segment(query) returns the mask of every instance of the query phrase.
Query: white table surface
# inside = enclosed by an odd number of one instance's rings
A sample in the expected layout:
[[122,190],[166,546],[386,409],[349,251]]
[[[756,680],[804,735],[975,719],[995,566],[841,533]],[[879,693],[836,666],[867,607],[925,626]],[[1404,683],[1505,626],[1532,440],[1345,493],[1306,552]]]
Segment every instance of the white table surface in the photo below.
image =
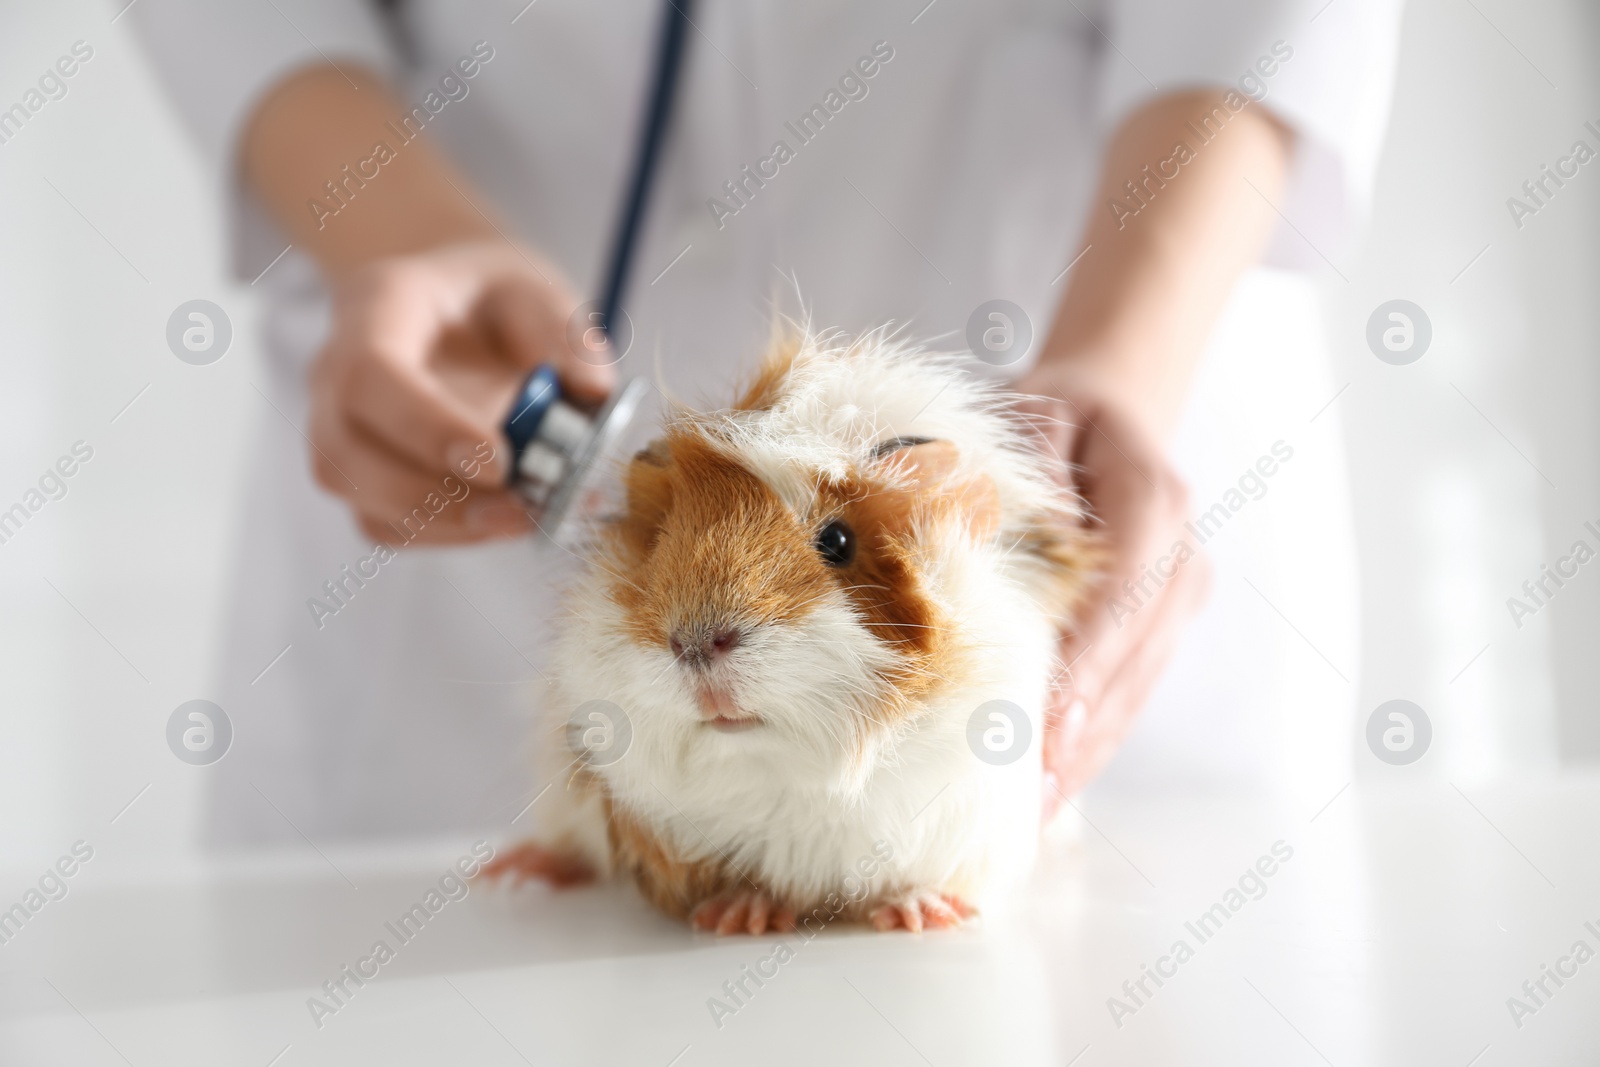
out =
[[[1600,777],[1572,776],[1459,790],[1449,783],[1347,788],[1319,813],[1248,799],[1085,797],[1078,841],[1054,848],[1015,918],[917,937],[832,929],[808,943],[789,935],[796,956],[718,1029],[706,1002],[778,940],[699,936],[651,912],[629,888],[474,890],[447,908],[319,1030],[305,1004],[321,983],[386,935],[382,925],[417,900],[467,841],[376,852],[333,849],[188,871],[117,877],[115,856],[99,856],[74,877],[70,896],[49,905],[0,952],[0,1063],[93,1065],[444,1064],[633,1064],[656,1067],[720,1064],[1011,1064],[1444,1065],[1600,1064],[1600,958],[1587,963],[1518,1028],[1505,1002],[1581,939],[1600,952],[1600,873]],[[1185,930],[1279,839],[1294,856],[1204,945]],[[1119,1027],[1106,1002],[1182,937],[1195,953]]]

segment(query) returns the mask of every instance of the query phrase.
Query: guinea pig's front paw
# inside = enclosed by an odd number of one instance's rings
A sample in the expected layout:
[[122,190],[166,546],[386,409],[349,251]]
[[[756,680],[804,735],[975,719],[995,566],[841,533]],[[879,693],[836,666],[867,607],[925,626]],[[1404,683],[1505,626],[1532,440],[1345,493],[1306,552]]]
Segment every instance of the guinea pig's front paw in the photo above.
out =
[[792,931],[796,929],[794,910],[762,891],[744,888],[724,891],[705,900],[695,907],[690,916],[690,922],[697,929],[722,935],[745,933],[758,936],[768,931]]
[[597,874],[588,862],[576,853],[547,847],[532,841],[527,841],[498,856],[481,868],[476,877],[495,882],[507,874],[512,875],[512,884],[517,885],[532,878],[537,878],[557,888],[564,888],[593,882]]
[[976,914],[976,909],[958,897],[931,890],[914,890],[891,898],[872,908],[869,913],[869,920],[877,931],[888,931],[901,928],[914,933],[921,932],[924,928],[939,929],[959,927],[967,919]]

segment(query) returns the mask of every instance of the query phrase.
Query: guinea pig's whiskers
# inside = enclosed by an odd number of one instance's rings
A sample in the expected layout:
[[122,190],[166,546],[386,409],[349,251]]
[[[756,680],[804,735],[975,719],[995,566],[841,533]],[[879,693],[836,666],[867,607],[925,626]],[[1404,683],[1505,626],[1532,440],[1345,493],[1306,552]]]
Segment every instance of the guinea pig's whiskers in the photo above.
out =
[[[833,680],[839,685],[866,698],[874,699],[879,695],[861,682],[839,673]],[[842,642],[828,642],[832,644],[842,644]],[[856,659],[857,665],[861,665],[859,659]]]
[[667,674],[671,670],[682,662],[683,658],[683,654],[674,654],[672,658],[660,672],[654,677],[650,683],[652,687],[660,682]]
[[803,608],[832,596],[835,590],[830,589],[804,601],[797,605],[796,608]]
[[831,594],[827,593],[823,593],[795,605],[796,610],[807,607],[814,603],[827,598]]
[[595,565],[599,567],[614,579],[643,594],[644,590],[634,582],[615,570],[603,563],[596,560]]
[[[833,679],[836,683],[868,700],[876,701],[881,699],[882,693],[869,688],[866,684],[840,674]],[[851,653],[851,658],[858,667],[865,666],[860,657],[856,652],[843,642],[838,640],[823,640],[822,643],[843,647]]]
[[[944,675],[924,665],[919,665],[914,669],[919,673],[926,676],[935,678],[943,682],[949,683],[950,679]],[[876,622],[868,621],[867,625],[887,626],[904,625],[913,626],[918,624],[899,624],[888,622]],[[909,639],[895,639],[890,643],[909,643]],[[839,641],[833,640],[826,643],[843,644]],[[855,659],[860,662],[859,654],[853,653]],[[924,627],[936,630],[939,627]]]
[[675,657],[655,676],[651,680],[650,685],[652,688],[660,683],[660,682],[666,675],[679,661],[678,657]]
[[[548,540],[581,563],[591,563],[612,576],[637,590],[637,586],[622,575],[614,571],[600,558],[598,554],[587,559],[574,552],[558,539],[551,536]],[[542,531],[542,527],[535,519],[535,523]]]
[[880,600],[882,601],[870,602],[856,605],[861,611],[879,609],[894,602],[891,600]]
[[[868,701],[875,703],[881,702],[883,695],[882,691],[871,688],[866,684],[840,674],[834,679],[839,685]],[[821,639],[821,643],[837,646],[845,649],[856,666],[864,668],[866,666],[857,650],[840,640],[834,639]]]
[[878,699],[879,695],[872,690],[861,684],[846,678],[841,678],[837,680],[847,689],[866,699],[873,700]]
[[857,708],[857,713],[862,717],[873,723],[886,731],[893,729],[886,723],[869,714]]

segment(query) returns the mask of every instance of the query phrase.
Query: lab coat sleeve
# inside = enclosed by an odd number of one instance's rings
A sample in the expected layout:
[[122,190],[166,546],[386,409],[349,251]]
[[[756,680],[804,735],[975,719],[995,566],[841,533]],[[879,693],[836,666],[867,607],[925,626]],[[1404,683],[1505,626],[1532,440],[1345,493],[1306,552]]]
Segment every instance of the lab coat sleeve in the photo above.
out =
[[1337,259],[1368,207],[1393,84],[1403,0],[1110,0],[1095,19],[1103,43],[1099,111],[1106,132],[1114,130],[1129,114],[1158,96],[1206,86],[1231,88],[1252,107],[1263,106],[1295,131],[1295,155],[1286,190],[1274,205],[1283,215],[1264,258],[1274,266],[1314,269]]
[[398,62],[376,5],[366,0],[146,0],[131,7],[126,15],[141,36],[153,68],[179,113],[226,184],[235,273],[247,278],[281,247],[264,212],[240,182],[237,167],[239,139],[257,104],[272,87],[300,68],[328,62],[347,70],[356,65],[385,76],[394,74]]

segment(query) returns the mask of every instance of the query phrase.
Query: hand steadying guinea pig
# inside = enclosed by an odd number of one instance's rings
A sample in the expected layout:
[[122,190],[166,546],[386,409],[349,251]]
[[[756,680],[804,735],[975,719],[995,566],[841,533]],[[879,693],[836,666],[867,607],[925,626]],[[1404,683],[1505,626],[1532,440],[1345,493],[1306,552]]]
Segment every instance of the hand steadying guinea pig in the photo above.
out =
[[[855,342],[805,336],[777,345],[746,393],[727,411],[676,414],[626,469],[627,507],[606,528],[574,591],[554,662],[552,724],[597,699],[622,709],[632,739],[620,758],[586,758],[581,723],[549,743],[551,794],[534,806],[538,833],[485,870],[567,884],[598,876],[629,876],[662,911],[721,933],[789,928],[814,911],[888,928],[954,925],[1000,898],[1032,865],[1039,832],[1041,719],[1059,631],[1089,575],[1078,511],[1000,392],[969,375],[957,361],[900,344],[881,332]],[[1012,761],[984,749],[986,733],[1027,747]],[[1011,725],[980,706],[1006,700],[1028,719]],[[890,857],[862,888],[860,859]],[[856,888],[840,913],[845,884]]]

